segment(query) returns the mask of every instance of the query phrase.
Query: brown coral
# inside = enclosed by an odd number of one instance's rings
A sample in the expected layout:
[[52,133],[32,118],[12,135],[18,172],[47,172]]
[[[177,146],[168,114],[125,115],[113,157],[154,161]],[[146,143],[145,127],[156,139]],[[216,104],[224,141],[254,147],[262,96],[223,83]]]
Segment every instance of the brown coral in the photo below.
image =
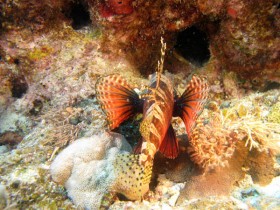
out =
[[[217,106],[209,117],[208,115],[209,121],[205,126],[200,120],[189,139],[190,147],[189,145],[188,152],[192,160],[202,168],[208,171],[211,169],[221,166],[223,167],[227,164],[227,160],[232,156],[235,150],[236,141],[244,141],[245,147],[247,147],[249,151],[257,151],[260,153],[264,152],[268,154],[272,152],[279,153],[280,149],[278,142],[280,127],[279,123],[272,123],[261,120],[257,113],[258,109],[256,108],[250,110],[247,104],[241,103],[227,109],[220,110]],[[213,103],[209,103],[212,107]]]
[[36,31],[41,30],[46,28],[45,26],[52,22],[55,19],[63,17],[60,11],[62,6],[65,1],[63,0],[56,1],[50,0],[45,0],[39,2],[35,0],[31,0],[15,1],[8,0],[1,4],[0,9],[3,11],[2,16],[2,25],[4,29],[14,29],[18,30],[26,27]]
[[[233,154],[235,150],[236,140],[237,142],[236,133],[233,131],[224,129],[220,121],[215,119],[208,124],[203,126],[203,123],[198,123],[192,134],[190,138],[190,145],[188,148],[188,153],[190,154],[191,160],[195,162],[200,167],[208,171],[217,167],[223,167],[228,164],[228,160]],[[215,129],[213,133],[213,128]]]
[[252,1],[236,0],[232,0],[227,3],[226,7],[227,11],[221,21],[219,30],[211,39],[211,49],[213,54],[218,57],[221,64],[229,70],[237,72],[244,76],[261,80],[259,76],[262,72],[268,80],[268,75],[273,75],[274,80],[279,80],[279,74],[276,73],[280,66],[279,59],[279,52],[280,46],[279,37],[274,27],[276,15],[280,12],[276,9],[276,5],[271,1],[257,1],[258,3]]
[[21,142],[23,138],[23,137],[15,132],[8,131],[6,132],[1,134],[0,137],[0,145],[9,145],[14,147],[15,146]]
[[[38,2],[34,1],[9,1],[1,4],[0,10],[4,11],[0,15],[0,20],[3,31],[11,30],[20,31],[43,32],[51,30],[56,27],[60,30],[71,25],[75,19],[79,19],[85,12],[87,17],[87,23],[91,22],[94,27],[102,32],[103,44],[101,49],[107,53],[112,53],[111,58],[119,57],[128,60],[142,73],[151,73],[156,65],[159,55],[159,39],[163,35],[170,49],[171,61],[177,55],[172,53],[175,46],[179,44],[177,38],[182,32],[196,26],[208,35],[211,58],[217,58],[219,67],[228,71],[234,71],[246,77],[253,79],[262,80],[258,75],[263,74],[265,79],[279,81],[280,77],[278,70],[280,65],[279,60],[279,20],[279,9],[276,2],[272,0],[266,1],[259,1],[257,5],[253,1],[233,0],[228,1],[220,0],[211,1],[203,0],[194,1],[162,0],[149,1],[139,0],[135,1],[129,0],[122,1],[108,0],[80,0],[76,1],[64,0],[46,0]],[[76,17],[71,17],[72,13],[76,6],[82,7],[81,14]],[[183,71],[189,71],[193,69],[189,66],[184,66]],[[76,30],[75,23],[71,27]],[[176,69],[175,66],[168,70]]]

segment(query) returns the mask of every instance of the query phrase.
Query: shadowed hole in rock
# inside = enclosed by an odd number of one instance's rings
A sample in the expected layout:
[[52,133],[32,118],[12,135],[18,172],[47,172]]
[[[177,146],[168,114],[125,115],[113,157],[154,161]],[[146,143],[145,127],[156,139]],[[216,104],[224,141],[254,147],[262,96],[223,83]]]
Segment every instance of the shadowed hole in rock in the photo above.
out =
[[186,29],[178,34],[176,43],[175,48],[176,52],[185,59],[189,61],[191,63],[199,67],[203,66],[206,62],[207,63],[210,58],[209,41],[207,35],[196,27],[192,25],[192,27]]
[[15,60],[14,58],[14,64],[19,65],[20,64],[20,60],[16,58]]
[[87,7],[83,4],[79,2],[74,2],[70,7],[70,12],[65,15],[72,20],[72,26],[74,30],[78,30],[90,24],[91,22],[90,18],[90,14]]
[[121,201],[129,201],[129,199],[128,199],[123,195],[119,193],[117,193],[117,198]]
[[33,106],[29,112],[31,114],[35,116],[39,114],[41,111],[43,107],[43,102],[41,100],[37,99],[36,98],[33,102]]
[[266,86],[265,87],[262,91],[264,92],[275,89],[279,89],[280,87],[280,83],[276,82],[267,82]]
[[28,85],[26,79],[23,77],[15,77],[11,79],[11,83],[12,87],[11,86],[12,97],[19,98],[20,98],[26,93],[28,89]]

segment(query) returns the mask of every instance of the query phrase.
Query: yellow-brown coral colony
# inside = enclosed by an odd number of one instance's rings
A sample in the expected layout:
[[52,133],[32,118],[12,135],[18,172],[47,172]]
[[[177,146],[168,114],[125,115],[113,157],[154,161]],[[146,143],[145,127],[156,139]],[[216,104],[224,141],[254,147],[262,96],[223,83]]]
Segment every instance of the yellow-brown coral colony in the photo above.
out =
[[[0,0],[0,209],[95,209],[99,207],[115,209],[210,209],[279,209],[279,187],[280,121],[280,44],[279,40],[280,18],[279,1],[272,0],[247,1],[243,0],[69,0]],[[196,95],[199,89],[208,92],[208,103],[204,104],[207,94]],[[161,52],[161,36],[166,41],[166,50]],[[108,122],[110,129],[117,133],[108,132]],[[147,76],[154,72],[149,81]]]
[[223,127],[219,119],[214,118],[213,121],[206,125],[201,122],[197,125],[192,134],[189,140],[190,141],[190,145],[188,149],[188,153],[190,154],[190,157],[198,166],[203,168],[206,172],[219,167],[225,167],[228,165],[228,161],[232,156],[235,150],[237,138],[237,134],[233,131],[228,130]]

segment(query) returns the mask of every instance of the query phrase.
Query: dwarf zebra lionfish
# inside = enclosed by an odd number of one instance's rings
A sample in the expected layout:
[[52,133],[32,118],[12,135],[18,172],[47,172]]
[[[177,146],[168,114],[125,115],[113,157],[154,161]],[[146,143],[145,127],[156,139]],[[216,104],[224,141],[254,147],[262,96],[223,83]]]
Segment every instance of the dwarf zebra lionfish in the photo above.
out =
[[139,199],[148,191],[154,156],[158,150],[167,158],[177,158],[179,151],[178,142],[173,128],[171,124],[172,117],[179,116],[184,122],[188,136],[190,136],[191,132],[196,120],[203,108],[207,98],[209,89],[205,79],[194,75],[182,95],[178,96],[174,91],[173,85],[169,78],[162,74],[165,50],[166,46],[162,40],[162,57],[158,64],[158,69],[151,77],[149,87],[144,90],[142,94],[138,95],[130,84],[121,76],[116,74],[102,77],[97,81],[96,86],[97,99],[106,115],[109,122],[109,126],[111,130],[117,127],[124,121],[138,113],[143,113],[143,118],[140,124],[140,131],[142,138],[138,149],[139,154],[121,155],[117,161],[117,173],[120,178],[119,185],[115,191],[123,194],[130,199],[134,200]]

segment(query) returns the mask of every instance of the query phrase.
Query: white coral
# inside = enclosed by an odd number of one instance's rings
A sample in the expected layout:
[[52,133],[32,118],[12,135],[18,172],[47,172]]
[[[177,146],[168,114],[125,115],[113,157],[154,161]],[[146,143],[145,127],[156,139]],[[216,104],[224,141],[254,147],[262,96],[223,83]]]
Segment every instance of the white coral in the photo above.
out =
[[131,147],[126,141],[123,136],[115,133],[109,133],[106,132],[87,138],[78,139],[60,153],[53,162],[51,166],[51,172],[53,180],[58,183],[63,184],[67,190],[69,196],[77,206],[88,209],[97,209],[100,205],[101,198],[109,189],[113,184],[116,178],[114,177],[113,168],[113,163],[117,154],[131,151]]

